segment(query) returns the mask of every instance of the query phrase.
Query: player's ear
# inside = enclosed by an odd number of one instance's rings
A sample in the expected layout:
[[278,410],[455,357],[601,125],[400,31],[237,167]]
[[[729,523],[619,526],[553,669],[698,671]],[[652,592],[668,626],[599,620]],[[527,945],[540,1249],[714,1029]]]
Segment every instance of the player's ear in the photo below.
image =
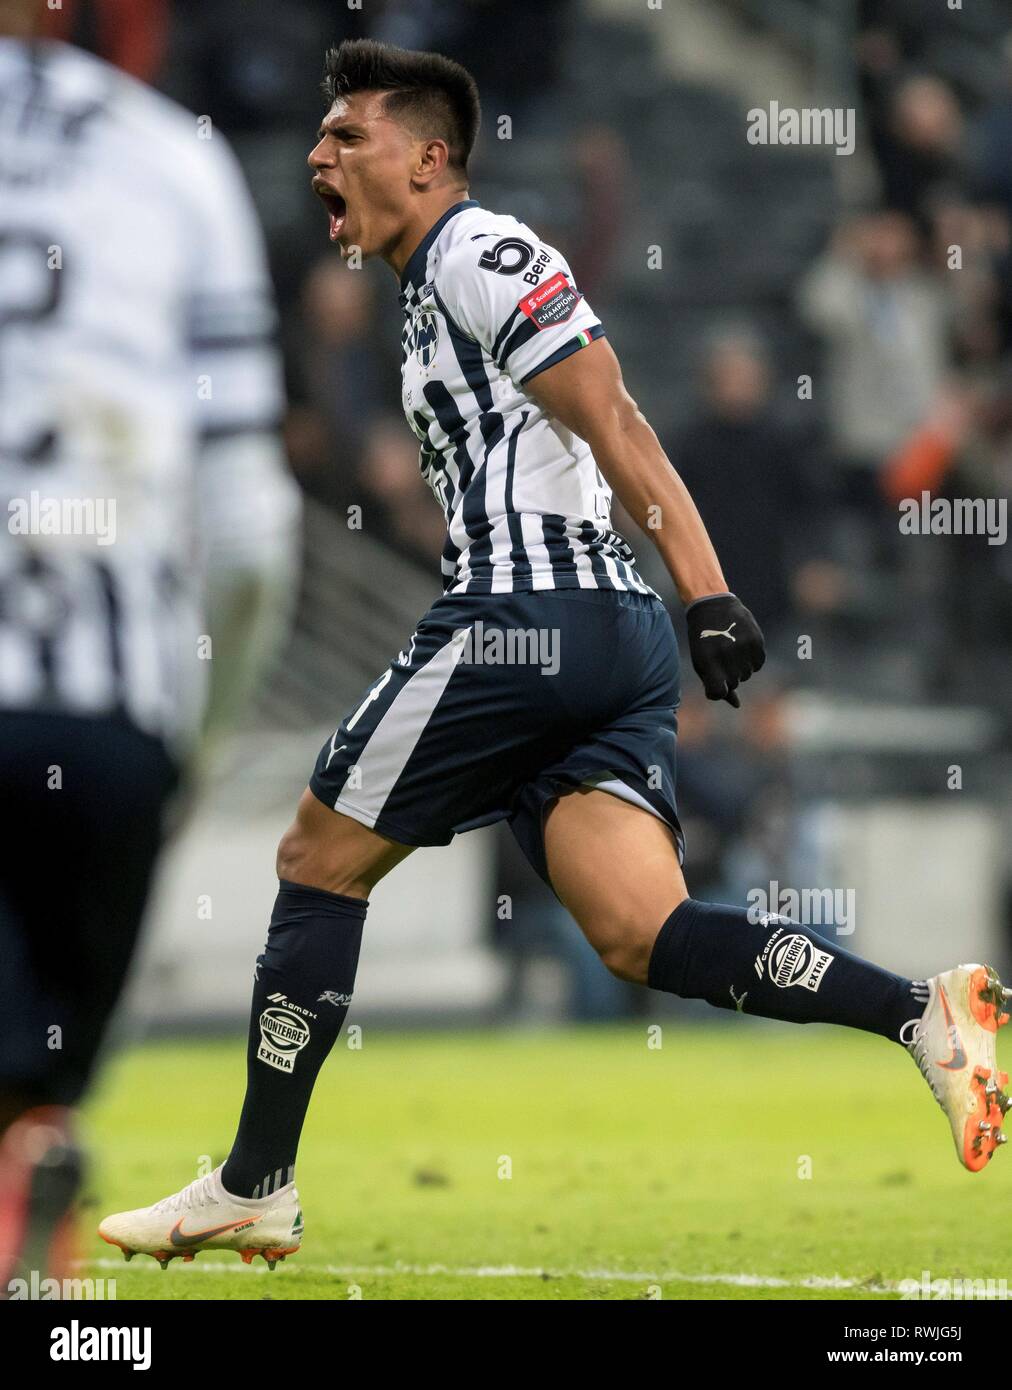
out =
[[419,186],[427,187],[437,180],[448,165],[449,153],[447,143],[440,139],[431,139],[419,144],[414,176],[414,180]]

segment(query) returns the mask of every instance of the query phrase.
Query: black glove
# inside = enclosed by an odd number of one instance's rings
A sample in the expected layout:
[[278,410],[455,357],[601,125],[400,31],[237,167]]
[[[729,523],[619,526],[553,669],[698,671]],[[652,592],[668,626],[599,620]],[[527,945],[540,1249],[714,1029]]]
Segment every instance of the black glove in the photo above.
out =
[[735,708],[741,707],[736,690],[740,681],[748,680],[752,673],[759,670],[765,662],[765,647],[763,635],[754,617],[733,593],[724,593],[695,600],[685,611],[692,664],[703,684],[708,700],[725,700]]

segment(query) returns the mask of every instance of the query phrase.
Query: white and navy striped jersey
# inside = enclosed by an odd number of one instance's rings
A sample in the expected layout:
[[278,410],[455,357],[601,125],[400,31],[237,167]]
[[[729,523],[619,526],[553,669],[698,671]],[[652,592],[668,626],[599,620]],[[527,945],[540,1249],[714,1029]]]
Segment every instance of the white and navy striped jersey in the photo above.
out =
[[278,509],[291,513],[277,432],[283,404],[279,359],[273,344],[275,314],[256,215],[235,161],[218,131],[203,129],[197,118],[104,62],[64,44],[0,40],[0,493],[5,523],[0,531],[0,707],[93,715],[120,712],[144,730],[185,743],[200,721],[207,682],[205,590],[207,531],[240,549],[270,535]]
[[604,334],[603,327],[577,289],[565,259],[515,218],[493,214],[471,199],[452,206],[433,227],[408,261],[401,280],[401,303],[407,316],[402,339],[402,400],[408,421],[421,443],[420,469],[444,511],[448,530],[441,563],[447,592],[476,594],[576,588],[652,591],[636,573],[634,552],[611,525],[611,492],[586,443],[541,409],[525,388],[533,377]]

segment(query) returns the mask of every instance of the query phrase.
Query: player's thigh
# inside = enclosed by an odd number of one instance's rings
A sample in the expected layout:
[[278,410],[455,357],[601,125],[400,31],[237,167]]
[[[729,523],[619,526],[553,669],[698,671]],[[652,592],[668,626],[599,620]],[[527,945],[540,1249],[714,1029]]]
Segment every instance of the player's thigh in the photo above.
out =
[[625,978],[645,983],[650,954],[659,929],[670,914],[688,895],[678,858],[675,835],[668,825],[649,812],[602,790],[581,788],[560,797],[546,814],[544,833],[547,864],[553,888],[611,971]]
[[355,820],[326,806],[307,787],[300,800],[294,822],[279,843],[276,871],[281,879],[353,897],[367,898],[375,884],[412,852],[412,847],[393,841]]

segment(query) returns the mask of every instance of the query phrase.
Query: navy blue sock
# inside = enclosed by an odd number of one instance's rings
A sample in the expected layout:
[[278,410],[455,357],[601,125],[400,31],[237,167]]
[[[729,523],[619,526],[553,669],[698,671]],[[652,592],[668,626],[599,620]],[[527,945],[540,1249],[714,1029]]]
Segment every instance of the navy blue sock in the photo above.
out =
[[297,1147],[316,1077],[340,1032],[353,991],[368,902],[281,880],[264,951],[258,958],[253,994],[247,1057],[247,1089],[236,1137],[222,1174],[224,1189],[237,1197],[264,1197],[293,1179]]
[[661,927],[652,952],[648,976],[649,987],[686,997],[704,999],[714,1006],[797,1023],[830,1022],[869,1031],[902,1042],[910,1041],[902,1026],[923,1014],[926,998],[923,982],[900,977],[844,950],[809,929],[768,913],[754,922],[744,908],[687,900],[680,904]]

